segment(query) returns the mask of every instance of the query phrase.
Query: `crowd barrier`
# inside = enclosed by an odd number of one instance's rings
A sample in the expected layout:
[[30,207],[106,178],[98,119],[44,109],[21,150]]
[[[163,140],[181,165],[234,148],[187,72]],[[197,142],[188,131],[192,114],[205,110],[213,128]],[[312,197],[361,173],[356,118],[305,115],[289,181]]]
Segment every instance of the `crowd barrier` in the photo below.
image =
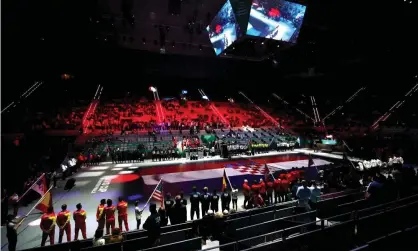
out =
[[[94,251],[103,250],[104,247],[107,250],[111,250],[120,249],[122,245],[124,250],[142,250],[148,248],[147,235],[142,237],[126,240],[120,243],[117,243],[117,245],[113,244],[102,246],[83,248],[80,250],[85,251]],[[178,230],[171,232],[162,233],[160,237],[160,245],[172,244],[172,243],[188,241],[188,232],[192,230],[189,227],[188,229]]]
[[[417,201],[381,212],[362,218],[355,219],[340,223],[327,227],[322,223],[321,228],[292,236],[285,233],[288,229],[278,231],[238,241],[224,246],[230,249],[223,248],[219,250],[246,250],[250,251],[283,250],[352,250],[355,246],[360,245],[361,247],[355,250],[390,250],[385,247],[381,240],[366,243],[375,237],[384,235],[386,233],[395,233],[389,236],[393,238],[406,238],[412,236],[418,232],[416,228],[411,226],[418,224],[418,218],[414,214],[418,208],[418,201]],[[410,227],[406,233],[406,237],[395,231],[401,227]],[[308,223],[293,227],[301,229],[308,229],[312,223]],[[409,249],[398,249],[396,250],[411,250]],[[388,238],[385,242],[391,242]],[[324,220],[318,221],[323,222]]]
[[393,232],[389,234],[382,236],[367,243],[367,244],[360,247],[352,250],[353,251],[370,251],[393,250],[416,250],[416,238],[418,235],[418,225]]

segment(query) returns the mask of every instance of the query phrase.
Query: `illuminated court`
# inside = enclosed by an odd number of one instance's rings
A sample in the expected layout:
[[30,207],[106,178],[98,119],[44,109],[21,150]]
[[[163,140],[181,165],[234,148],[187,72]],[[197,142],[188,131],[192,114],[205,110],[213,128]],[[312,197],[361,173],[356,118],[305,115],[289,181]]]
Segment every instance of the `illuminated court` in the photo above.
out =
[[[163,192],[174,195],[183,190],[187,199],[193,185],[200,191],[207,185],[211,193],[215,189],[219,192],[222,186],[222,176],[224,166],[233,186],[241,189],[243,180],[247,179],[251,182],[256,179],[264,178],[265,169],[263,164],[267,164],[272,172],[282,169],[286,169],[290,166],[308,166],[308,155],[296,152],[268,153],[250,157],[246,156],[239,156],[227,160],[217,157],[191,161],[185,159],[159,162],[131,163],[122,163],[114,164],[110,162],[105,162],[94,166],[84,167],[77,173],[72,176],[76,179],[76,186],[68,191],[63,191],[64,181],[58,181],[59,188],[53,189],[53,200],[55,213],[59,212],[62,204],[66,203],[69,210],[74,211],[76,203],[81,203],[87,212],[87,237],[93,237],[97,224],[95,217],[96,209],[101,199],[112,199],[116,205],[118,196],[123,196],[129,202],[128,220],[131,228],[136,226],[134,211],[134,201],[139,200],[142,208],[160,179],[163,179]],[[39,224],[40,213],[32,213],[20,228],[20,233],[18,237],[18,250],[40,246],[41,240],[41,232]],[[24,215],[34,205],[30,205],[19,209],[19,215]],[[330,163],[321,159],[314,158],[315,163],[325,164]],[[240,211],[243,203],[243,198],[240,194],[238,204]],[[149,214],[146,208],[142,218],[142,224]],[[6,229],[2,227],[2,239],[7,241],[5,237]],[[7,250],[7,246],[3,242],[1,250]],[[55,241],[58,241],[58,230],[56,229]],[[190,220],[189,207],[188,203],[188,220]]]

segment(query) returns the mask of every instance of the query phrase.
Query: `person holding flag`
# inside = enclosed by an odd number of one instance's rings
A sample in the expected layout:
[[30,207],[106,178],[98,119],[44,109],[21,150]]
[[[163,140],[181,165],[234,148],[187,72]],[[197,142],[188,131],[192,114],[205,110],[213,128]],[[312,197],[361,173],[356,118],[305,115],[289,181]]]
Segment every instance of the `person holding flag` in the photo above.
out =
[[40,227],[43,233],[42,234],[41,246],[45,246],[46,241],[49,236],[50,240],[50,244],[53,245],[54,243],[55,232],[56,216],[54,212],[53,207],[48,207],[47,212],[43,214],[41,218]]
[[232,188],[229,178],[226,172],[226,169],[224,168],[223,176],[222,181],[222,190],[223,192],[221,196],[221,204],[222,212],[225,210],[230,210],[231,194],[230,192]]
[[57,218],[57,224],[59,228],[59,243],[62,243],[62,239],[65,231],[67,238],[67,242],[70,242],[71,240],[71,228],[70,219],[71,213],[68,209],[67,211],[67,205],[65,204],[64,203],[61,207],[62,211],[58,213]]

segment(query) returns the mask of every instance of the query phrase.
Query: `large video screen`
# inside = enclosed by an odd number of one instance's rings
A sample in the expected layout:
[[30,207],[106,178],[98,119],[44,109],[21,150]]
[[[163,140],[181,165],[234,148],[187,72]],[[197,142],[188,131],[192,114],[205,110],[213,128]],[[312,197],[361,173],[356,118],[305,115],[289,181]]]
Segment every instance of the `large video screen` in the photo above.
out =
[[247,28],[247,35],[261,37],[293,43],[295,44],[302,24],[306,9],[306,6],[282,0],[253,0],[250,12],[249,20]]
[[206,28],[209,34],[209,37],[214,49],[216,55],[220,54],[240,36],[239,32],[240,28],[236,21],[235,15],[234,15],[232,7],[229,1],[227,1],[212,21],[210,25]]

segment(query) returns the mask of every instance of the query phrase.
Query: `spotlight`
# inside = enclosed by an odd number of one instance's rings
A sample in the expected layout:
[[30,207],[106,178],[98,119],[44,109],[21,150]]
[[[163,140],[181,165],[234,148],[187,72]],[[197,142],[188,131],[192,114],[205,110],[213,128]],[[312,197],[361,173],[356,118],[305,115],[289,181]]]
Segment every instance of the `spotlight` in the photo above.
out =
[[189,92],[186,90],[182,90],[182,94],[185,95]]
[[149,87],[149,91],[154,92],[156,92],[157,91],[155,87],[151,86]]

